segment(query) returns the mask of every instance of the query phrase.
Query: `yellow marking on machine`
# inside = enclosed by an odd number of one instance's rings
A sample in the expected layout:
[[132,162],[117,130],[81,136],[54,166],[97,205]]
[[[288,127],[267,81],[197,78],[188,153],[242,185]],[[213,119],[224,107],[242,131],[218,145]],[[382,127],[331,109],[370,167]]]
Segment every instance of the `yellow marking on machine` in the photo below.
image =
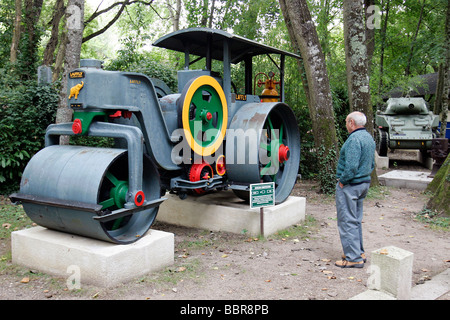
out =
[[83,87],[85,82],[81,81],[82,82],[74,86],[70,89],[70,93],[69,98],[70,100],[74,96],[76,101],[77,99],[80,91]]

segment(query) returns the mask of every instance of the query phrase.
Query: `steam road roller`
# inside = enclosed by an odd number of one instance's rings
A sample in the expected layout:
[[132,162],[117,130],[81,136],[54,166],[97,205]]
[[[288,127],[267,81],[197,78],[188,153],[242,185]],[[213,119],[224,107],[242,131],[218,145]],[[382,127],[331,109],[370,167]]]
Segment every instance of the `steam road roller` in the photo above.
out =
[[[27,214],[35,223],[48,228],[120,244],[133,243],[146,233],[153,223],[166,192],[177,194],[182,200],[188,196],[201,196],[209,192],[230,189],[240,198],[248,200],[250,183],[274,182],[276,204],[287,200],[296,180],[300,158],[300,137],[294,113],[284,102],[284,71],[285,57],[300,58],[296,55],[218,30],[195,28],[182,30],[166,35],[155,42],[154,46],[181,52],[185,55],[184,69],[178,72],[178,93],[174,93],[162,81],[137,73],[102,70],[102,61],[88,59],[80,61],[80,66],[68,74],[68,106],[73,109],[73,121],[69,123],[53,124],[47,128],[44,148],[33,157],[24,170],[19,191],[9,197],[12,201],[22,203]],[[110,137],[115,147],[104,148],[58,144],[62,135],[97,137]],[[275,69],[253,75],[252,58],[259,55],[267,55]],[[240,93],[231,78],[231,66],[244,63],[245,77]],[[205,68],[196,70],[190,68],[193,63],[204,59]],[[221,62],[219,70],[212,70],[213,60]]]

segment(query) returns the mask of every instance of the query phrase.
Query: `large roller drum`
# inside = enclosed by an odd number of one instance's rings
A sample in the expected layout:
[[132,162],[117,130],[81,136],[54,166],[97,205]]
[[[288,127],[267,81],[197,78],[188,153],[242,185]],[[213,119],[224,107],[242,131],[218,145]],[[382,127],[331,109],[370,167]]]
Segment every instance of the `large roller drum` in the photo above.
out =
[[[18,196],[22,201],[26,213],[34,222],[47,228],[121,244],[134,242],[146,233],[153,223],[157,215],[158,207],[143,209],[136,208],[131,214],[119,215],[114,219],[98,219],[113,212],[126,211],[125,205],[128,189],[128,167],[127,150],[122,149],[96,148],[77,146],[65,146],[55,145],[44,148],[33,157],[24,171]],[[149,160],[144,156],[142,188],[146,201],[159,199],[160,191],[158,173]]]
[[[275,200],[277,204],[285,201],[290,194],[296,182],[300,159],[300,138],[295,116],[291,108],[283,103],[250,103],[243,106],[234,116],[230,123],[226,138],[226,163],[228,179],[234,184],[247,184],[265,182],[275,182]],[[237,189],[232,189],[236,195],[245,200],[249,200],[249,192]]]

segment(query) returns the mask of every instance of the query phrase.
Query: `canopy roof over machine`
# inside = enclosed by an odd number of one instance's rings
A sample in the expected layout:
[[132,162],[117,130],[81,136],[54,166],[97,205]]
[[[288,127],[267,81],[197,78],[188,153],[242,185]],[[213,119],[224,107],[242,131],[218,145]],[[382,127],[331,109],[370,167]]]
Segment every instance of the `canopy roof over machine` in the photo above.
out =
[[229,54],[229,59],[231,63],[235,64],[240,62],[246,58],[262,54],[277,54],[294,57],[300,59],[298,55],[269,46],[244,38],[240,36],[234,35],[222,30],[217,30],[206,28],[190,28],[171,33],[157,40],[153,45],[155,46],[186,53],[221,61],[225,61],[227,57],[224,57],[224,40],[228,40]]

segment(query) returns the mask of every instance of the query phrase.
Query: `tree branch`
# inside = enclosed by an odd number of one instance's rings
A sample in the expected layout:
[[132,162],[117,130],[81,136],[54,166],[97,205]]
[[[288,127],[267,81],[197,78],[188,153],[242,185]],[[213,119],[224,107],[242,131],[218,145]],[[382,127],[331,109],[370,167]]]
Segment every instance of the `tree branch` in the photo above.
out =
[[101,29],[85,37],[83,37],[82,41],[83,43],[103,33],[113,25],[118,19],[121,15],[126,6],[137,3],[140,3],[146,5],[151,6],[154,0],[147,1],[137,0],[125,0],[123,1],[115,2],[109,7],[102,10],[98,11],[98,9],[83,23],[86,25],[99,16],[109,11],[115,7],[121,5],[120,9],[110,22]]

